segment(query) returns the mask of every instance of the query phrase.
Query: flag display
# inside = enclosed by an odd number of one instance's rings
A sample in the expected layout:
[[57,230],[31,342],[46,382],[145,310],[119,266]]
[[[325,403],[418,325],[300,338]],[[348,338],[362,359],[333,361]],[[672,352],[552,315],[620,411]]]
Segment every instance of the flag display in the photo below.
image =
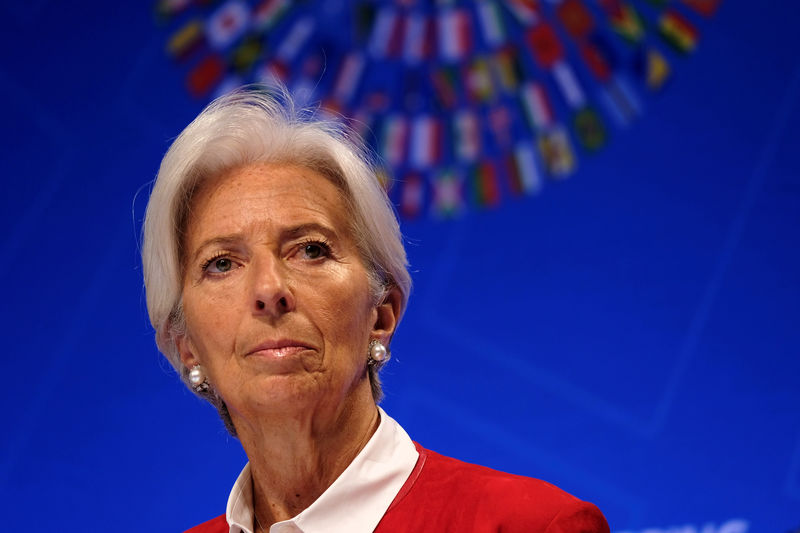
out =
[[536,195],[548,184],[576,173],[580,161],[608,145],[616,129],[629,128],[642,116],[648,101],[664,90],[699,43],[701,30],[720,9],[721,0],[495,0],[418,2],[413,0],[336,2],[275,0],[157,0],[153,3],[154,19],[164,33],[164,49],[184,75],[187,93],[204,102],[248,82],[280,83],[290,88],[299,104],[319,108],[328,118],[345,121],[380,154],[382,182],[403,217],[455,218],[476,209],[493,208],[515,198]]

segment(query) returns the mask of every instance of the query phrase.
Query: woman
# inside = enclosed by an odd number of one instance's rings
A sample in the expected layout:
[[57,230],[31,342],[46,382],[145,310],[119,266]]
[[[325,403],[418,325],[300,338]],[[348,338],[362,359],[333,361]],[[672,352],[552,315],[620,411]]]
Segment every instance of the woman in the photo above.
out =
[[143,258],[148,309],[159,347],[190,388],[213,404],[231,433],[239,438],[249,460],[231,491],[225,514],[193,528],[191,532],[259,532],[524,531],[608,531],[605,521],[598,509],[538,480],[514,476],[447,458],[418,446],[376,403],[382,398],[379,371],[389,358],[388,346],[405,309],[411,285],[399,228],[390,203],[361,147],[335,126],[296,114],[288,97],[276,99],[256,89],[223,96],[204,110],[175,141],[164,158],[148,204],[144,231]]

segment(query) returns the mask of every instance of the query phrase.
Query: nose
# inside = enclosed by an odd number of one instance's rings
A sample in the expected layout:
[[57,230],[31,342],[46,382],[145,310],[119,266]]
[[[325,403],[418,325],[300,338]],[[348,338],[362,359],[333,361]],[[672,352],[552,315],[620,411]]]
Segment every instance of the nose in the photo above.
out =
[[264,315],[279,316],[293,310],[295,305],[294,297],[287,281],[285,270],[278,259],[271,255],[265,255],[257,258],[251,263],[252,291],[251,300],[252,312],[257,315]]

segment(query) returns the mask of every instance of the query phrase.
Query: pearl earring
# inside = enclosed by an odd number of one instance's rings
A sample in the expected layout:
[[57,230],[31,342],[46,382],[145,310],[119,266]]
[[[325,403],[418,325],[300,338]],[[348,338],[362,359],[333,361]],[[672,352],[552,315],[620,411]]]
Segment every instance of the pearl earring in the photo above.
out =
[[391,356],[385,345],[381,341],[374,339],[369,343],[368,358],[368,362],[369,364],[381,366],[389,360]]
[[189,372],[189,380],[194,390],[198,393],[207,392],[209,389],[209,383],[202,366],[196,363]]

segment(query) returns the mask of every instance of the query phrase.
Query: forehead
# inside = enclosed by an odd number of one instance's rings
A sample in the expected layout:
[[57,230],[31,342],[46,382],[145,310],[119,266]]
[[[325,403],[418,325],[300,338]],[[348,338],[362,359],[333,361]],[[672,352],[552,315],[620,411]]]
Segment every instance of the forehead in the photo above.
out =
[[186,231],[187,244],[191,247],[193,241],[217,234],[241,232],[251,229],[278,229],[299,224],[316,223],[326,225],[339,233],[348,233],[349,219],[342,193],[328,177],[313,169],[293,164],[256,163],[232,169],[202,184],[191,199]]

